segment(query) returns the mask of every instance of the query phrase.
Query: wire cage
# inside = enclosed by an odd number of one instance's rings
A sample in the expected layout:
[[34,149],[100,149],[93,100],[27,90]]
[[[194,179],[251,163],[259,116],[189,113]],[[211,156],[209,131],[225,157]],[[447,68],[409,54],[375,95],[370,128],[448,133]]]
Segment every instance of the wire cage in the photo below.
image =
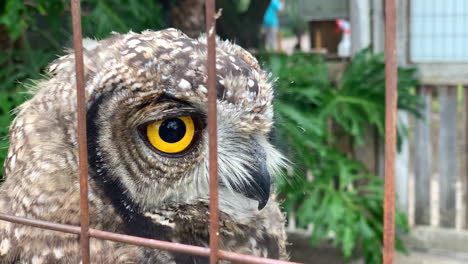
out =
[[[206,28],[208,48],[207,56],[208,82],[208,115],[209,159],[210,203],[209,248],[144,238],[103,231],[89,228],[88,197],[88,160],[86,142],[86,109],[84,83],[84,70],[81,21],[80,0],[71,0],[73,35],[75,58],[78,120],[78,129],[80,192],[80,226],[75,226],[8,215],[0,212],[0,220],[51,230],[73,234],[80,236],[80,243],[82,263],[86,264],[90,263],[90,237],[157,249],[209,257],[211,264],[215,264],[222,260],[244,263],[267,263],[276,264],[295,263],[291,262],[258,257],[220,250],[218,240],[219,228],[218,191],[217,150],[216,97],[216,55],[215,0],[206,0]],[[395,37],[396,33],[396,11],[395,0],[385,0],[386,19],[386,118],[385,143],[386,147],[385,174],[384,227],[384,233],[383,264],[393,263],[394,251],[394,206],[395,202],[394,175],[396,144],[396,71]]]

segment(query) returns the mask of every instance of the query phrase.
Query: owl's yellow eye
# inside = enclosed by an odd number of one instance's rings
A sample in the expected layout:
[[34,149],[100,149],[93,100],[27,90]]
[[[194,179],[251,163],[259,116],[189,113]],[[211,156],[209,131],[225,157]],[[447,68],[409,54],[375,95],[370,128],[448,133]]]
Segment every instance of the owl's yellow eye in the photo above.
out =
[[162,120],[149,124],[146,129],[147,137],[152,146],[161,152],[173,154],[182,152],[190,146],[196,135],[196,125],[193,118],[190,116],[183,116]]

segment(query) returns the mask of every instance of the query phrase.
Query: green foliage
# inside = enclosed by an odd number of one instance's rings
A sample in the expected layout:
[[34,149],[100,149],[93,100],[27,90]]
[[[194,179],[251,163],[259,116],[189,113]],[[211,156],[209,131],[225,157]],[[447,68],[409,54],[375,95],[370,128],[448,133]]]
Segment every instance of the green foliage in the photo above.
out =
[[[16,61],[21,59],[21,57],[26,56],[24,53],[14,53],[10,51],[7,51],[0,54],[0,80],[0,166],[3,167],[4,161],[7,153],[8,143],[8,128],[14,117],[12,111],[23,102],[26,98],[23,87],[17,83],[20,80],[25,80],[32,76],[38,76],[37,72],[33,72],[35,69],[35,65],[26,65],[13,63]],[[1,182],[3,170],[0,170],[0,180]]]
[[[275,54],[265,54],[259,55],[260,60],[269,67],[278,79],[275,106],[277,123],[281,141],[277,143],[287,149],[293,161],[298,163],[294,171],[294,177],[285,179],[279,186],[280,193],[284,196],[284,206],[287,212],[296,212],[299,226],[304,227],[312,223],[314,228],[311,238],[312,243],[329,238],[332,234],[335,245],[340,246],[345,257],[351,257],[355,250],[361,251],[367,263],[381,263],[382,232],[383,228],[383,180],[377,176],[368,173],[361,162],[349,158],[338,150],[334,144],[337,139],[330,132],[330,123],[337,124],[357,145],[363,142],[365,130],[369,125],[375,126],[382,136],[384,132],[384,110],[385,104],[383,55],[372,56],[368,50],[363,50],[349,64],[338,87],[330,82],[326,64],[321,57],[302,54],[295,54],[290,56]],[[399,108],[417,115],[417,107],[420,101],[412,92],[415,82],[413,69],[398,69]],[[397,218],[397,228],[401,231],[407,231],[406,217],[398,211]],[[306,181],[306,170],[311,172],[314,181]],[[404,250],[401,242],[397,237],[397,249]]]
[[[7,154],[8,146],[8,142],[7,138],[8,132],[8,128],[13,119],[13,115],[11,113],[17,106],[23,102],[24,96],[18,94],[14,92],[1,92],[0,95],[0,163],[3,166],[4,161]],[[1,176],[0,179],[1,182]]]
[[[163,27],[161,12],[161,6],[158,1],[150,0],[114,0],[100,1],[86,0],[81,2],[82,10],[83,35],[93,37],[101,38],[106,36],[112,31],[124,33],[130,30],[137,31],[148,29],[158,29]],[[0,16],[0,23],[6,25],[10,32],[10,37],[14,40],[18,38],[27,30],[33,31],[40,34],[55,46],[61,43],[61,39],[65,39],[71,37],[71,20],[69,0],[43,0],[27,1],[7,0],[3,12]]]
[[83,27],[88,35],[103,38],[113,31],[123,33],[127,32],[131,30],[138,32],[148,29],[159,29],[163,27],[161,12],[161,7],[158,1],[150,0],[114,0],[110,1],[84,1],[84,6],[91,11],[83,17]]

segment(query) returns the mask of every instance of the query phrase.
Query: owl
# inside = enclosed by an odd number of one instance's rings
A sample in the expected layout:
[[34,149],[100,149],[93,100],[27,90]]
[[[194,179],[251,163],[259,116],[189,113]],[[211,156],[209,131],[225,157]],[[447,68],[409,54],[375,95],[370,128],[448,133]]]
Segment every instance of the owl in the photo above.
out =
[[[116,34],[102,41],[84,39],[85,88],[87,107],[87,147],[89,155],[89,211],[91,228],[154,239],[203,246],[209,246],[209,181],[208,166],[206,37],[193,39],[174,29],[138,33]],[[260,68],[255,58],[239,46],[217,39],[217,101],[220,227],[219,241],[221,249],[269,258],[287,259],[284,217],[274,196],[274,178],[285,164],[285,160],[267,139],[273,124],[272,98],[273,94],[271,76]],[[0,212],[18,216],[73,225],[80,225],[77,129],[77,116],[74,55],[72,51],[59,58],[48,67],[46,80],[37,82],[33,97],[18,109],[16,118],[10,128],[10,144],[5,166],[5,179],[0,188]],[[79,236],[46,230],[0,221],[0,263],[80,263]],[[206,263],[208,258],[177,253],[90,238],[91,263]]]

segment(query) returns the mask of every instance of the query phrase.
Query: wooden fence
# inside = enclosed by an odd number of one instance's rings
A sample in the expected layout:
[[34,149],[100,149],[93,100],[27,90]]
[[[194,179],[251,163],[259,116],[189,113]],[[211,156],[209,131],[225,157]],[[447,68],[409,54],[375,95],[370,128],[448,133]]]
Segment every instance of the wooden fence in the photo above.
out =
[[[396,177],[397,207],[407,213],[410,226],[427,226],[459,229],[468,229],[468,168],[466,164],[468,160],[468,88],[450,85],[443,86],[439,85],[435,86],[424,85],[419,87],[417,91],[424,103],[421,107],[422,118],[419,119],[405,112],[398,112],[398,124],[400,131],[406,130],[406,135],[397,156]],[[369,129],[364,145],[360,147],[353,147],[352,152],[353,157],[362,161],[370,171],[383,176],[383,169],[384,154],[383,145],[373,130]],[[349,146],[345,143],[345,151]]]
[[397,177],[398,184],[399,206],[408,213],[408,218],[411,225],[426,225],[436,227],[454,228],[458,230],[467,229],[468,225],[467,209],[468,199],[466,192],[468,188],[467,156],[468,146],[466,141],[468,134],[468,89],[455,86],[421,86],[418,90],[419,95],[423,98],[424,102],[421,111],[424,119],[417,119],[403,115],[403,121],[409,126],[409,136],[400,154],[399,164],[401,168]]

